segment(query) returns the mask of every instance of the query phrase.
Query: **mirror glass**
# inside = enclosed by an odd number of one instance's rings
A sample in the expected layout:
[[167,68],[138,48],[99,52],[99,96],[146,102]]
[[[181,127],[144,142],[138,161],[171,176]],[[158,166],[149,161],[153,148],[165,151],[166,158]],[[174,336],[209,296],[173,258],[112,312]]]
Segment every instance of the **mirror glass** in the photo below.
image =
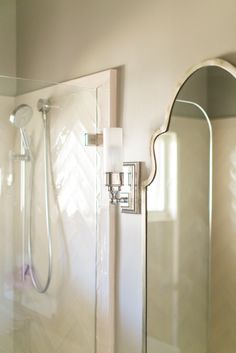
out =
[[146,281],[147,298],[146,347],[147,353],[236,353],[235,329],[236,325],[236,79],[222,67],[214,66],[204,66],[196,71],[185,81],[178,94],[173,105],[167,132],[157,137],[154,146],[156,161],[156,176],[147,188],[147,254]]

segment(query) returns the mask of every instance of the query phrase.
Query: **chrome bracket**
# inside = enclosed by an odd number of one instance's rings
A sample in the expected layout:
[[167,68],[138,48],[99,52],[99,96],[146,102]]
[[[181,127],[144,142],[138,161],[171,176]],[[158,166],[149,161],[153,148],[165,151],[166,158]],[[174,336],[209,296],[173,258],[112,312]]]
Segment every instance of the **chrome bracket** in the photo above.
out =
[[99,146],[103,145],[103,134],[101,133],[93,134],[89,133],[85,133],[84,135],[85,141],[85,146]]

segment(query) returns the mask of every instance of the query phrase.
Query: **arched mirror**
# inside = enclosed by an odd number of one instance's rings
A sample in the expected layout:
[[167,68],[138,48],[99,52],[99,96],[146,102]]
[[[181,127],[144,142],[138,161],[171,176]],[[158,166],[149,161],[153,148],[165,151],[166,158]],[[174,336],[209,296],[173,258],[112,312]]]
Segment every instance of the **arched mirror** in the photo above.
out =
[[145,185],[146,199],[145,212],[146,224],[146,301],[144,353],[236,353],[236,347],[236,79],[236,69],[227,62],[217,59],[207,61],[191,70],[177,90],[165,120],[165,124],[154,136],[152,141],[153,163],[153,171]]

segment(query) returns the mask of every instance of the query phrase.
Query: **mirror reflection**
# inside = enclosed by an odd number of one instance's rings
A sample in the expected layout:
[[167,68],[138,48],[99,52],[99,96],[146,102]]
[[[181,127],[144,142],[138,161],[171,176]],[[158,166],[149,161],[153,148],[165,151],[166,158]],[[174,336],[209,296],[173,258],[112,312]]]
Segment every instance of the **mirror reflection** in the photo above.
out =
[[236,353],[235,331],[236,313],[236,160],[236,79],[225,69],[215,66],[201,67],[191,75],[179,91],[172,109],[168,131],[157,138],[154,145],[156,161],[156,176],[147,189],[147,335],[146,340],[148,353]]

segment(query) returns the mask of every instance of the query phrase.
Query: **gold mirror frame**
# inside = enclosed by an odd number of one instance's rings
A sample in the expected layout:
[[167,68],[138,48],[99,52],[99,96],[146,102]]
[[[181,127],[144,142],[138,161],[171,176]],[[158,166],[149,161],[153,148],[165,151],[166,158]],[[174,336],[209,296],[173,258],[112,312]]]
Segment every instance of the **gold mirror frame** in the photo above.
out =
[[177,97],[179,93],[183,86],[190,77],[197,71],[202,68],[214,66],[222,69],[226,71],[230,74],[236,79],[236,67],[228,62],[224,60],[219,58],[212,59],[206,60],[193,67],[186,72],[181,81],[179,81],[177,85],[171,100],[167,108],[163,123],[157,131],[152,135],[151,140],[150,146],[151,166],[151,171],[149,176],[142,184],[142,209],[143,221],[142,223],[143,227],[142,231],[143,237],[143,300],[143,311],[142,315],[143,327],[142,334],[143,332],[142,343],[142,353],[147,353],[147,286],[147,277],[146,273],[147,269],[147,206],[147,187],[151,184],[155,177],[157,171],[157,167],[156,158],[154,150],[155,142],[158,137],[159,136],[167,132],[170,124],[172,111]]

